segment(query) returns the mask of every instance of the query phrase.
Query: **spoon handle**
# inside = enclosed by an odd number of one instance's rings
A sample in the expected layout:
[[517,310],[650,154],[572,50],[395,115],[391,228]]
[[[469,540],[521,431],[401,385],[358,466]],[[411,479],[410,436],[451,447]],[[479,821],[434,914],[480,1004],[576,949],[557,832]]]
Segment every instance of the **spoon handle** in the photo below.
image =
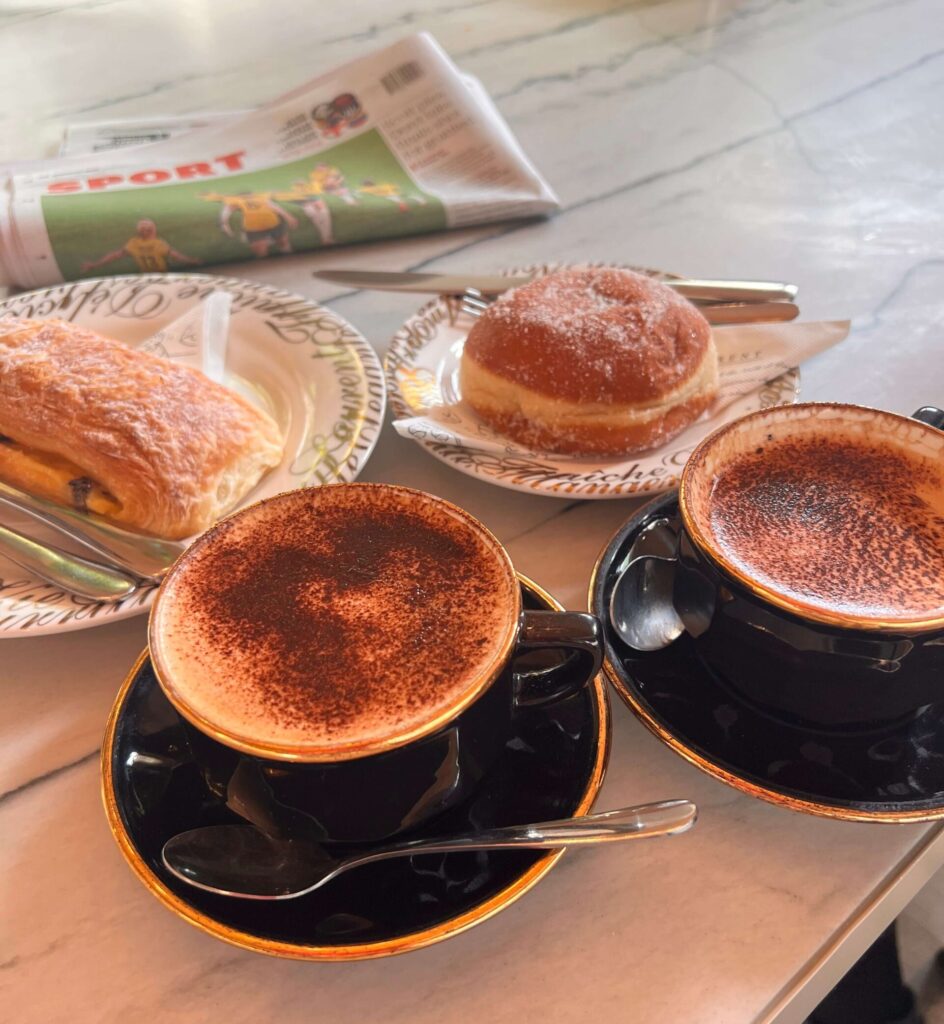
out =
[[697,807],[689,800],[670,800],[661,802],[630,807],[573,818],[534,824],[504,827],[441,839],[415,840],[395,845],[358,859],[358,864],[414,853],[418,854],[508,848],[546,849],[676,834],[688,830],[697,818]]

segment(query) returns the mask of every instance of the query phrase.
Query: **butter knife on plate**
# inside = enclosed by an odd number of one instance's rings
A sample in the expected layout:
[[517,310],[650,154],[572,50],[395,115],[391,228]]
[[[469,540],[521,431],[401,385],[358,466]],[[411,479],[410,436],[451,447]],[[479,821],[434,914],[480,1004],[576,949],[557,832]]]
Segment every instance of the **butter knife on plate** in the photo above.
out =
[[[536,275],[509,276],[473,274],[466,275],[410,272],[393,272],[335,269],[315,271],[313,276],[329,282],[355,288],[421,293],[460,295],[471,288],[487,295],[494,295],[530,282]],[[697,302],[766,302],[793,301],[799,289],[795,285],[777,282],[729,280],[674,279],[664,282],[686,297]]]

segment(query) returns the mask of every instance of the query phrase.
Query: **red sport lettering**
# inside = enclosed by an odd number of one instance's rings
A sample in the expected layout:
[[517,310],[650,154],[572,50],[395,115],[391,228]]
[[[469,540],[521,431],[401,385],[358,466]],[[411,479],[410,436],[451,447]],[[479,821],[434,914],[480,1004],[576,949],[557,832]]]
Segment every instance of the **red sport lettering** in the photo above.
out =
[[215,158],[215,162],[222,163],[225,168],[229,170],[243,170],[243,159],[245,155],[245,151],[239,151],[237,152],[221,156]]
[[212,161],[202,161],[179,165],[171,169],[151,169],[139,171],[126,176],[119,174],[104,174],[83,180],[72,180],[55,182],[47,186],[47,194],[63,194],[79,192],[84,190],[97,191],[124,184],[134,186],[160,184],[174,179],[185,180],[206,177],[217,177],[222,170],[236,171],[243,170],[245,149],[216,157]]
[[89,178],[87,183],[89,190],[100,190],[123,181],[123,176],[117,175],[107,175],[99,177]]
[[200,176],[213,176],[215,173],[210,164],[205,162],[201,162],[191,164],[181,165],[175,168],[175,172],[178,178],[185,179],[191,179]]
[[172,177],[171,172],[164,170],[149,170],[135,173],[130,176],[129,181],[135,184],[156,184],[166,181]]

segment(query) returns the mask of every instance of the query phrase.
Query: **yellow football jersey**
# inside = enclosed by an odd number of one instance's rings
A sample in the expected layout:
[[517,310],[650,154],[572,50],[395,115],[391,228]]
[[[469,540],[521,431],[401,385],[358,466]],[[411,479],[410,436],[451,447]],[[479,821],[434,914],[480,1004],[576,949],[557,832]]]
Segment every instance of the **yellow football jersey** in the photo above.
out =
[[254,196],[223,196],[222,201],[227,205],[239,211],[242,215],[243,231],[265,231],[276,227],[280,221],[280,217],[269,205],[270,194],[262,194]]
[[169,243],[159,238],[144,239],[134,235],[124,246],[124,250],[135,262],[141,272],[166,271],[168,267],[167,258],[172,248]]
[[310,188],[313,193],[318,194],[335,189],[344,187],[344,180],[338,168],[331,166],[324,166],[310,171],[308,178]]
[[394,184],[378,183],[380,184],[367,185],[361,186],[358,191],[380,197],[400,196],[400,188]]
[[298,182],[293,184],[290,190],[273,193],[273,198],[279,201],[294,202],[303,202],[306,200],[311,199],[314,193],[304,182]]

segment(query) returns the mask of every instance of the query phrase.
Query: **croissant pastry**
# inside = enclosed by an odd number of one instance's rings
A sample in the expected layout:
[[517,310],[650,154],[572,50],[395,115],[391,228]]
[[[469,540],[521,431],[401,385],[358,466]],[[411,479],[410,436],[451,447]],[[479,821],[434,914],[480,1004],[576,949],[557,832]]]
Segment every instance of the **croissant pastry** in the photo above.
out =
[[200,533],[237,504],[268,469],[280,462],[284,443],[274,419],[233,392],[191,368],[132,349],[122,343],[59,319],[35,320],[0,317],[0,479],[25,491],[83,511],[95,512],[123,526],[173,540]]

